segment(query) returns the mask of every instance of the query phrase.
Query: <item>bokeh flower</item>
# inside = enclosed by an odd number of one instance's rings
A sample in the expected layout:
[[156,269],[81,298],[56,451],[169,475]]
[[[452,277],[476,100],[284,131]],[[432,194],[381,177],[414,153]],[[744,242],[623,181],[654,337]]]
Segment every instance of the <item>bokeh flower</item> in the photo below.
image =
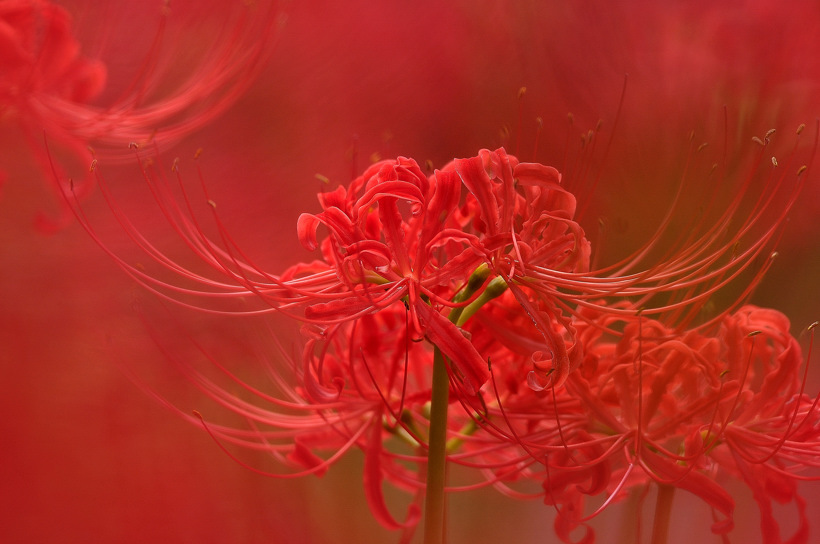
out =
[[[45,182],[54,182],[54,161],[46,155],[46,144],[63,148],[74,164],[87,164],[89,154],[110,159],[128,157],[129,143],[155,142],[163,148],[207,124],[241,97],[264,65],[278,32],[279,16],[276,4],[249,6],[213,2],[196,6],[198,13],[210,12],[223,25],[196,56],[184,59],[175,52],[184,40],[198,39],[215,21],[203,16],[199,21],[185,17],[186,3],[155,3],[151,9],[130,13],[118,5],[98,4],[86,7],[110,14],[106,39],[97,34],[97,52],[92,58],[74,34],[72,18],[65,7],[46,0],[14,0],[0,5],[0,52],[3,64],[0,91],[0,114],[4,127],[23,140],[40,169],[39,177]],[[117,23],[147,29],[150,40],[119,42]],[[73,179],[74,192],[83,196],[90,190],[93,177],[86,173]],[[44,228],[64,223],[66,216],[51,222],[43,215],[39,223]],[[123,48],[138,46],[136,55]],[[122,68],[128,62],[130,72]]]

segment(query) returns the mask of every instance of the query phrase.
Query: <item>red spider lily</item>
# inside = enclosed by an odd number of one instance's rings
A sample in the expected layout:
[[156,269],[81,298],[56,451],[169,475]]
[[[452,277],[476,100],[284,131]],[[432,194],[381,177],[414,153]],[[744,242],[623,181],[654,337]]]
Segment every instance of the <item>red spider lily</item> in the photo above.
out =
[[[307,249],[321,249],[324,260],[292,267],[280,276],[261,271],[234,243],[215,214],[221,245],[205,236],[183,184],[183,206],[177,205],[162,171],[143,161],[144,175],[164,213],[191,248],[218,276],[200,273],[176,263],[145,239],[130,223],[102,182],[103,191],[121,224],[137,244],[158,263],[194,286],[167,281],[120,260],[121,267],[155,292],[189,306],[223,314],[282,312],[304,321],[311,332],[295,377],[300,386],[288,395],[307,416],[281,418],[277,410],[260,412],[232,401],[227,393],[208,387],[209,394],[231,410],[277,429],[268,436],[286,440],[271,447],[264,432],[259,439],[228,428],[212,427],[215,438],[239,445],[272,449],[274,457],[300,463],[307,472],[321,472],[338,455],[322,456],[322,452],[360,447],[366,451],[368,497],[379,520],[388,527],[412,526],[417,518],[413,509],[402,524],[389,514],[381,495],[381,478],[416,491],[422,488],[420,471],[396,467],[383,443],[397,432],[417,449],[399,458],[416,465],[424,459],[434,357],[430,345],[448,357],[449,383],[463,409],[447,415],[448,461],[484,470],[486,481],[468,487],[492,484],[515,496],[532,496],[512,489],[508,481],[541,479],[547,502],[558,507],[556,532],[566,540],[581,518],[584,496],[608,489],[612,494],[650,479],[691,491],[707,501],[726,519],[714,528],[723,533],[731,527],[732,498],[704,473],[706,460],[729,440],[727,403],[736,401],[741,386],[722,377],[720,348],[734,345],[731,338],[704,336],[708,323],[731,323],[727,309],[696,329],[680,332],[706,300],[747,267],[775,238],[786,212],[776,212],[773,224],[743,252],[735,247],[764,220],[787,176],[775,174],[771,193],[761,197],[726,247],[725,229],[743,201],[737,196],[715,226],[684,237],[665,259],[641,272],[629,274],[663,237],[666,221],[645,247],[615,267],[589,271],[590,246],[574,217],[576,201],[553,168],[520,162],[501,149],[454,162],[426,177],[416,162],[404,158],[376,163],[348,186],[319,195],[322,212],[299,217],[298,236]],[[645,421],[645,414],[664,414],[663,408],[680,410],[662,420]],[[260,304],[238,310],[228,302],[239,298]],[[785,210],[793,204],[802,179],[785,196]],[[669,301],[643,311],[637,308],[666,295]],[[693,378],[703,366],[705,383]],[[78,207],[78,217],[96,238]],[[429,340],[410,349],[410,340]],[[616,332],[621,341],[601,339]],[[384,423],[402,431],[384,432]],[[637,381],[626,371],[638,368]],[[671,316],[664,322],[647,316]],[[707,434],[695,451],[700,432]]]
[[[584,350],[583,362],[553,399],[535,396],[530,392],[509,385],[502,365],[492,381],[500,404],[488,412],[504,419],[531,461],[518,477],[542,477],[545,501],[557,507],[556,532],[565,542],[584,517],[584,497],[607,490],[610,496],[596,514],[627,489],[650,482],[685,490],[704,500],[717,514],[711,530],[726,535],[733,527],[734,500],[717,482],[725,474],[741,479],[750,487],[761,510],[761,528],[765,543],[783,542],[772,511],[772,501],[795,504],[801,523],[789,542],[808,542],[805,502],[796,492],[797,481],[817,478],[816,472],[801,476],[801,470],[818,468],[820,416],[816,399],[804,394],[805,376],[799,344],[788,332],[788,320],[776,311],[747,306],[723,318],[716,334],[691,331],[681,334],[661,323],[638,314],[626,319],[601,313],[577,323],[578,343]],[[523,495],[508,488],[501,475],[494,475],[493,482],[514,497]],[[589,529],[580,541],[592,543],[595,534]],[[483,438],[477,435],[467,446],[475,447]],[[534,461],[544,464],[540,474]]]
[[[154,141],[164,146],[207,124],[235,101],[255,78],[269,52],[272,39],[276,34],[277,12],[273,5],[240,8],[239,13],[227,14],[224,30],[203,49],[197,61],[183,68],[169,58],[173,45],[163,43],[168,37],[168,21],[174,22],[179,14],[158,2],[133,16],[128,23],[130,28],[154,25],[157,31],[133,74],[110,73],[105,64],[122,62],[112,55],[93,58],[82,53],[80,43],[72,32],[72,20],[67,9],[45,0],[16,0],[0,4],[0,53],[2,81],[0,85],[0,116],[15,121],[47,178],[51,180],[49,160],[43,150],[43,133],[48,141],[57,141],[82,162],[92,144],[100,155],[110,159],[128,157],[128,145],[132,142]],[[92,177],[74,182],[74,191],[79,195],[89,192]],[[113,89],[97,104],[96,100],[109,87]],[[108,8],[98,5],[93,9],[106,13]],[[43,218],[41,226],[48,227],[50,222]],[[199,31],[195,28],[188,28],[189,35]],[[172,88],[168,80],[178,82]]]
[[[640,307],[646,316],[662,316],[665,323],[682,329],[697,319],[709,301],[758,261],[764,261],[738,297],[698,325],[704,328],[744,302],[772,262],[769,255],[806,179],[807,166],[796,167],[798,145],[770,170],[764,169],[771,132],[758,142],[749,172],[727,206],[706,226],[697,220],[685,221],[682,234],[671,236],[687,185],[685,176],[667,216],[641,249],[613,265],[589,270],[590,245],[575,217],[576,201],[555,169],[534,163],[521,163],[501,149],[456,161],[426,177],[414,161],[404,158],[375,164],[347,187],[320,194],[321,213],[301,215],[297,233],[306,249],[321,247],[324,261],[295,267],[280,277],[257,266],[231,238],[215,214],[220,244],[209,239],[196,217],[187,191],[181,183],[183,203],[178,204],[166,173],[143,161],[143,174],[167,219],[201,260],[217,273],[216,277],[176,263],[151,244],[128,220],[102,182],[107,200],[132,239],[160,265],[187,283],[163,279],[120,261],[135,278],[166,297],[212,312],[236,313],[282,311],[312,323],[328,325],[354,319],[402,301],[408,305],[415,336],[426,336],[453,361],[467,392],[475,393],[487,379],[486,366],[458,327],[481,305],[488,275],[499,276],[540,336],[538,352],[553,361],[529,381],[533,387],[561,386],[573,365],[562,337],[573,334],[567,320],[584,308],[605,309],[608,313],[631,315]],[[767,177],[767,190],[750,204],[744,196],[757,177]],[[255,310],[236,310],[223,302],[250,297],[261,303]],[[456,298],[480,266],[487,270],[465,300]],[[319,243],[316,229],[325,226],[329,234]],[[630,299],[628,306],[612,303]],[[744,220],[735,221],[742,209]]]
[[[590,251],[582,230],[572,219],[575,198],[558,185],[558,173],[546,166],[521,164],[502,150],[482,154],[499,162],[505,179],[477,175],[470,161],[457,162],[426,178],[412,159],[376,163],[348,187],[319,195],[324,212],[300,216],[298,234],[306,248],[317,248],[317,226],[325,225],[329,232],[321,245],[325,261],[293,267],[279,277],[255,267],[222,229],[223,248],[208,239],[191,213],[190,202],[181,208],[173,201],[163,177],[156,178],[152,167],[144,171],[166,216],[201,259],[227,279],[214,279],[174,263],[135,230],[102,185],[110,203],[135,242],[164,267],[195,284],[193,288],[170,284],[124,262],[120,262],[135,278],[167,297],[178,300],[192,294],[206,301],[242,298],[252,295],[264,305],[248,313],[275,309],[324,326],[340,323],[404,302],[410,311],[412,331],[416,337],[425,336],[453,361],[458,380],[472,396],[487,380],[486,364],[458,326],[511,281],[517,281],[524,268],[521,257],[569,273],[585,269]],[[530,288],[525,283],[512,289],[556,354],[564,352],[543,315],[557,314],[552,302],[530,299]],[[486,227],[485,211],[475,210],[475,203],[501,190],[510,198],[501,208],[507,231],[499,224]],[[560,384],[570,367],[565,353],[558,361]],[[515,171],[526,188],[520,195],[512,186]],[[507,276],[505,282],[486,280],[492,273]],[[223,305],[208,311],[234,313]]]

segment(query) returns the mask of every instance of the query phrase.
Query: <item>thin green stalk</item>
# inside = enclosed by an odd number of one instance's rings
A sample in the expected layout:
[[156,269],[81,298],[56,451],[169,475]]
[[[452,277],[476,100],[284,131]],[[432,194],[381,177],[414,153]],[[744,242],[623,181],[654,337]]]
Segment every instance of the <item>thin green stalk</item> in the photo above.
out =
[[[437,346],[434,351],[434,360],[430,414],[425,510],[424,544],[443,544],[445,540],[445,495],[447,451],[447,437],[449,390],[450,385],[446,360]],[[496,277],[488,283],[483,292],[470,305],[455,307],[447,318],[455,325],[460,327],[483,305],[502,294],[508,287],[502,277]],[[463,290],[454,297],[454,302],[466,302],[479,289],[484,285],[491,272],[487,265],[480,265],[471,275]]]
[[668,537],[675,487],[670,485],[660,484],[656,501],[655,514],[652,535],[651,544],[667,544]]
[[445,495],[444,491],[446,476],[446,440],[448,416],[449,390],[449,381],[445,359],[437,347],[434,353],[434,361],[430,415],[430,430],[428,450],[427,480],[425,506],[424,544],[440,544],[444,543],[445,517]]

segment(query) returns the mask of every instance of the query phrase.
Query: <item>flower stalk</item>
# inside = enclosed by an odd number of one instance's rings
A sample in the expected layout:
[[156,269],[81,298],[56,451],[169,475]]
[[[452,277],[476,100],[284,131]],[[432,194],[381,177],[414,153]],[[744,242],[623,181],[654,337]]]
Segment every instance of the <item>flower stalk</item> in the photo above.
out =
[[444,542],[445,518],[445,502],[444,491],[446,476],[446,442],[449,396],[449,380],[446,361],[440,350],[436,347],[434,354],[431,404],[430,413],[430,430],[428,452],[427,485],[426,490],[424,540],[424,544],[439,544]]
[[[426,487],[424,544],[439,544],[445,542],[445,511],[446,507],[444,491],[446,480],[446,458],[448,450],[447,431],[449,396],[449,381],[448,364],[440,349],[435,346],[434,353],[428,451],[428,465]],[[449,320],[458,326],[462,325],[484,304],[501,295],[507,288],[506,282],[499,276],[490,281],[478,298],[469,305],[454,308],[449,315]],[[465,302],[483,286],[490,274],[490,269],[485,265],[480,265],[470,276],[464,289],[454,297],[454,302]]]
[[667,544],[675,488],[673,485],[659,484],[657,497],[656,499],[655,514],[653,526],[651,544]]

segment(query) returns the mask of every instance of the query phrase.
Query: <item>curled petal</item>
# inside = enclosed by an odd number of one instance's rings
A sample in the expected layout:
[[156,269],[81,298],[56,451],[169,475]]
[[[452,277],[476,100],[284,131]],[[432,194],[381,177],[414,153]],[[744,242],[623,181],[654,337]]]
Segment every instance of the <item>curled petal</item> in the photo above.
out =
[[489,378],[489,371],[485,362],[474,346],[464,335],[462,330],[428,305],[424,303],[418,303],[415,308],[425,327],[425,333],[427,337],[452,363],[458,374],[462,377],[468,394],[475,395],[481,387]]
[[305,213],[301,213],[297,221],[297,234],[300,242],[307,250],[312,251],[318,247],[316,232],[321,222],[316,215]]
[[552,188],[556,187],[561,181],[561,174],[553,167],[535,163],[520,163],[514,167],[514,176],[521,185],[534,185]]
[[398,522],[389,511],[385,502],[382,487],[383,478],[381,465],[382,457],[382,425],[379,417],[374,416],[369,437],[367,441],[367,447],[365,453],[365,462],[363,478],[365,496],[371,511],[378,522],[388,529],[394,530],[412,526],[418,523],[421,513],[415,504],[411,505],[404,522]]

